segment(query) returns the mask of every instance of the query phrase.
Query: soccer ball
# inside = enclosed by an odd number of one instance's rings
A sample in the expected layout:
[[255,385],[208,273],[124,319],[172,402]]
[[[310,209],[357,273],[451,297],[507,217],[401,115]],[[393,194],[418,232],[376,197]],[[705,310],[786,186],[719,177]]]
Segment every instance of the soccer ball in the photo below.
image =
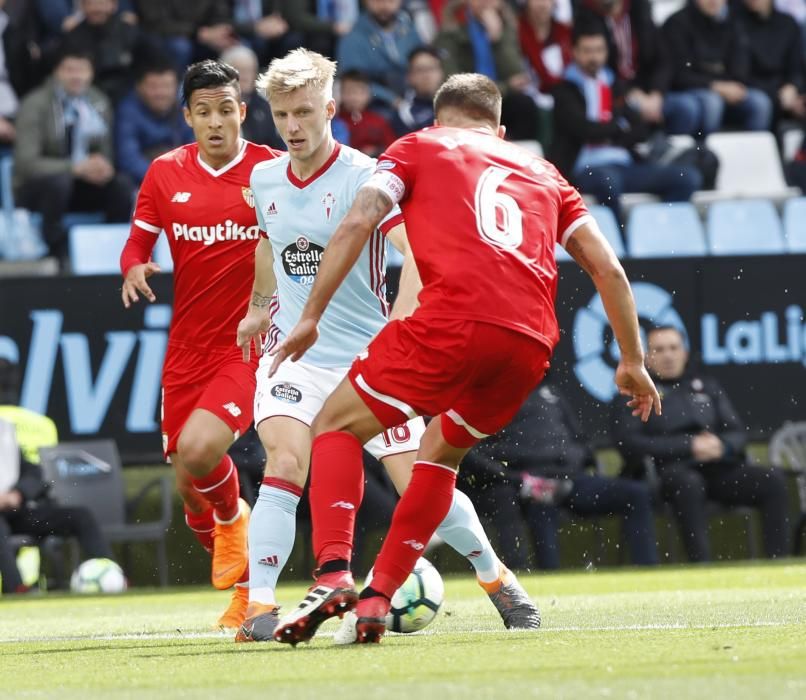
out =
[[120,566],[112,560],[107,558],[97,558],[87,560],[80,564],[71,576],[70,587],[73,592],[83,594],[100,594],[121,593],[127,589],[127,582],[124,574]]
[[[419,557],[411,574],[392,596],[391,607],[386,619],[387,630],[400,633],[411,633],[421,630],[431,623],[436,616],[444,600],[444,584],[439,572],[430,562]],[[372,575],[371,570],[364,585],[370,585]]]

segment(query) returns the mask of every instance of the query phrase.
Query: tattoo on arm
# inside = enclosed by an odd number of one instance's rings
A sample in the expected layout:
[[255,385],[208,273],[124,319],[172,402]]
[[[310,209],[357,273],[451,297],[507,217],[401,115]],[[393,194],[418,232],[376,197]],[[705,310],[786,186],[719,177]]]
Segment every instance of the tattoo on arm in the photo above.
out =
[[593,274],[593,266],[587,257],[583,245],[572,235],[566,246],[566,250],[583,269],[589,274]]
[[365,187],[360,189],[354,202],[366,217],[378,223],[385,217],[394,205],[389,196],[380,190],[374,187]]
[[257,308],[262,309],[268,306],[272,300],[272,296],[265,296],[260,294],[256,292],[252,292],[251,305]]

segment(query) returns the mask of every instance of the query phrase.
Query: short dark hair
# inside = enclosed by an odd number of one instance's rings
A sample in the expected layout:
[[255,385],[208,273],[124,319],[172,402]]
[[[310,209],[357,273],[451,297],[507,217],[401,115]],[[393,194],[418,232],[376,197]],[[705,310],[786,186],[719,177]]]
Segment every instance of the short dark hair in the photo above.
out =
[[607,41],[607,34],[605,28],[600,22],[592,20],[577,21],[574,25],[572,32],[572,45],[576,46],[581,39],[598,36]]
[[182,101],[188,107],[194,91],[207,88],[231,86],[235,88],[240,97],[239,72],[233,67],[214,59],[206,59],[189,66],[184,76],[182,84]]
[[342,81],[349,80],[347,81],[360,82],[369,85],[370,79],[366,73],[358,69],[350,69],[339,74],[339,80]]
[[437,118],[441,110],[448,108],[454,108],[471,118],[489,122],[497,127],[500,123],[502,96],[495,82],[483,75],[476,73],[458,73],[449,77],[437,91],[434,100],[434,111]]
[[175,75],[177,74],[174,62],[166,56],[155,56],[146,62],[141,63],[137,66],[134,74],[135,82],[139,83],[148,75],[156,74],[160,75],[171,72]]
[[77,59],[82,59],[90,62],[94,66],[94,56],[91,51],[77,41],[66,40],[58,49],[55,56],[54,67],[58,67],[64,61],[70,58]]
[[646,330],[647,341],[650,336],[655,333],[669,331],[673,331],[679,335],[685,344],[686,340],[686,337],[683,331],[679,327],[669,324],[654,324]]
[[442,63],[442,57],[439,51],[433,47],[429,46],[418,46],[409,53],[407,59],[409,67],[417,57],[421,55],[427,55],[432,57]]

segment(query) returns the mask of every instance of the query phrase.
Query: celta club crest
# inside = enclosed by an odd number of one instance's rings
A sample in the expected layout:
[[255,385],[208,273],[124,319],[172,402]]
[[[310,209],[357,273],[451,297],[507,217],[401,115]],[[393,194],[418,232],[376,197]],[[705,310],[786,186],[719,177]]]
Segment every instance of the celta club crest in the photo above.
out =
[[329,222],[333,210],[335,205],[335,198],[332,193],[328,192],[321,200],[324,206],[327,219]]
[[255,201],[253,192],[250,187],[242,187],[242,194],[243,198],[246,203],[250,208],[254,209],[255,205]]

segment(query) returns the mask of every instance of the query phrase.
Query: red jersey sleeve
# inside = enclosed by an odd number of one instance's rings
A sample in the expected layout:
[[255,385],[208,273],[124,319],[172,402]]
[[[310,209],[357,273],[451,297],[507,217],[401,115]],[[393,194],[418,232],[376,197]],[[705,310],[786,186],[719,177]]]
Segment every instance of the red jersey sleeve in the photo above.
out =
[[156,206],[157,197],[155,196],[156,186],[153,173],[154,165],[148,169],[139,191],[130,233],[121,255],[120,262],[121,271],[124,277],[130,268],[137,264],[141,264],[149,261],[152,250],[163,227],[159,213]]
[[158,198],[158,189],[155,174],[155,163],[147,171],[138,194],[132,225],[133,229],[140,229],[158,235],[163,228],[163,225],[157,204]]
[[414,185],[418,160],[416,155],[417,147],[417,132],[407,135],[397,140],[379,157],[375,172],[369,179],[366,184],[380,189],[387,193],[395,203],[398,203],[409,195]]
[[559,172],[555,170],[559,185],[560,201],[559,217],[557,233],[559,243],[564,247],[575,230],[586,223],[590,223],[594,221],[577,189],[572,186]]

